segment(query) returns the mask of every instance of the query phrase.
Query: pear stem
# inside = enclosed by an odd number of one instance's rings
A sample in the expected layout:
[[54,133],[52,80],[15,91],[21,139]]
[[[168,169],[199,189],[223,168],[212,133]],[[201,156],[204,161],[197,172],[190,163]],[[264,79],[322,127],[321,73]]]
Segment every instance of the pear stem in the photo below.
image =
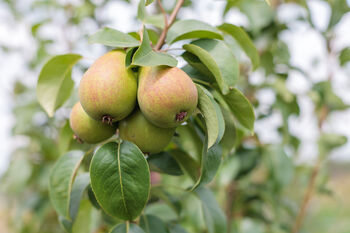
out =
[[[169,20],[166,20],[166,14],[165,17],[165,23],[164,28],[156,45],[154,48],[157,51],[159,51],[164,44],[165,42],[165,40],[168,30],[174,22],[179,11],[184,2],[184,0],[178,0],[169,18]],[[159,0],[158,3],[160,7],[160,8],[163,12],[162,8],[163,8]]]
[[73,135],[73,139],[77,141],[79,144],[83,144],[85,142],[75,134]]

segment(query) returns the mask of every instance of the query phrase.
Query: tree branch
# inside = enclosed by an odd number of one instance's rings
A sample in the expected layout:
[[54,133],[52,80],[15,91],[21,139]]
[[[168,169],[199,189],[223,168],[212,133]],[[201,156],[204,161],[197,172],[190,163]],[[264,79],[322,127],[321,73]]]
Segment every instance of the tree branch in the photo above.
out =
[[226,194],[227,192],[226,198],[227,196],[226,203],[226,211],[225,209],[227,220],[227,226],[228,232],[231,232],[233,217],[233,207],[234,201],[236,194],[236,184],[233,180],[232,183],[230,183],[226,189]]
[[168,27],[167,14],[163,7],[162,2],[161,4],[161,0],[156,1],[158,2],[158,5],[160,10],[164,17],[164,23],[165,27]]
[[[184,0],[178,0],[177,4],[176,4],[174,9],[169,18],[169,20],[166,20],[165,18],[165,23],[164,28],[156,45],[154,48],[156,51],[160,50],[163,45],[164,45],[166,36],[168,31],[168,30],[174,22],[179,11],[184,2]],[[162,11],[162,7],[160,3],[160,8]],[[159,0],[158,3],[160,2]],[[166,19],[166,16],[165,17]]]
[[298,214],[293,228],[292,233],[297,233],[299,232],[304,218],[306,214],[307,207],[310,200],[314,191],[316,183],[316,179],[319,172],[321,163],[321,159],[319,158],[316,163],[316,164],[313,169],[312,172],[308,185],[305,195],[303,200]]
[[[299,232],[302,225],[302,223],[305,217],[307,208],[312,196],[313,195],[316,184],[316,180],[318,176],[321,165],[323,161],[323,157],[319,156],[316,163],[313,168],[312,171],[309,182],[308,183],[307,189],[304,196],[300,209],[295,221],[292,231],[292,233],[297,233]],[[327,107],[323,106],[321,112],[322,110],[321,115],[318,120],[318,127],[320,134],[322,131],[322,127],[324,122],[327,118],[328,114],[328,110]]]

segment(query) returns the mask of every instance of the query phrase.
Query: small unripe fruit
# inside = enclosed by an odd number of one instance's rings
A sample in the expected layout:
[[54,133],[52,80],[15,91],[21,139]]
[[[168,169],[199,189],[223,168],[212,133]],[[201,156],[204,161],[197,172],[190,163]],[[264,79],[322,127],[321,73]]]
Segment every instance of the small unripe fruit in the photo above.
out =
[[118,121],[129,115],[133,110],[136,104],[137,86],[137,80],[132,71],[125,67],[125,62],[126,54],[124,50],[113,50],[98,58],[86,72],[81,80],[79,88],[79,96],[81,104],[88,115],[96,120],[109,123]]
[[154,125],[147,120],[139,110],[138,110],[119,123],[119,133],[121,138],[128,141],[135,143],[139,147],[142,152],[151,154],[160,152],[168,145],[172,138],[175,132],[175,128],[161,128]]
[[171,68],[169,67],[160,66],[156,67],[143,67],[140,73],[139,80],[138,97],[138,101],[141,111],[149,121],[158,126],[164,128],[173,128],[178,126],[189,118],[196,108],[198,100],[198,93],[195,85],[189,76],[182,70],[176,67]]
[[116,131],[116,127],[95,120],[88,116],[84,110],[79,102],[74,105],[74,106],[71,112],[70,117],[70,125],[75,135],[78,139],[91,144],[98,143],[103,141],[111,137]]

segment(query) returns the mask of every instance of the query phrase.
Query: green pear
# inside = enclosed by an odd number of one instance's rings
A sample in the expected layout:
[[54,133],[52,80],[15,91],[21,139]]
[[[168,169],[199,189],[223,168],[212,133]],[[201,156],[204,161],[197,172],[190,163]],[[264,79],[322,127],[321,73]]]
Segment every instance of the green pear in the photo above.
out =
[[154,125],[147,120],[139,110],[137,110],[132,114],[125,119],[119,122],[119,134],[122,139],[132,142],[138,146],[142,152],[151,154],[160,152],[168,145],[172,138],[175,132],[175,128],[161,128]]
[[95,120],[90,117],[84,110],[79,102],[74,105],[74,106],[71,112],[70,117],[70,126],[78,140],[92,144],[98,143],[103,141],[111,137],[116,131],[116,127]]
[[124,50],[113,50],[98,58],[85,73],[80,83],[79,90],[79,95],[81,104],[88,115],[96,120],[109,123],[118,121],[129,115],[133,110],[136,104],[137,86],[137,80],[132,71],[125,67],[125,62],[126,54]]
[[149,121],[158,126],[164,128],[172,128],[176,127],[188,119],[196,108],[198,100],[198,93],[195,85],[189,76],[183,71],[176,67],[172,67],[159,66],[157,67],[143,67],[139,76],[138,101],[141,111]]

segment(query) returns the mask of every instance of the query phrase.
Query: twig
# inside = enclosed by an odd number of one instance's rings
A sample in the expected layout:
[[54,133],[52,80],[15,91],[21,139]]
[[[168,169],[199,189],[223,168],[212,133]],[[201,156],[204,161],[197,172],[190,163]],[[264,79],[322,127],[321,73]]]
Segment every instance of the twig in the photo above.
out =
[[227,195],[226,206],[226,210],[227,222],[227,226],[228,232],[231,232],[233,217],[233,205],[236,193],[236,185],[234,181],[231,182],[226,189]]
[[[292,231],[292,233],[297,233],[299,232],[302,225],[302,223],[305,217],[307,208],[312,196],[313,195],[316,184],[316,180],[320,169],[323,158],[322,156],[319,156],[316,163],[313,168],[312,171],[309,182],[308,183],[307,189],[304,196],[300,209],[295,221]],[[318,120],[318,126],[319,132],[322,132],[322,128],[323,124],[327,118],[328,114],[328,108],[324,106],[321,111],[322,111],[321,115]]]
[[292,233],[297,233],[299,232],[304,218],[306,214],[307,207],[310,200],[314,191],[316,182],[316,179],[320,169],[321,161],[323,161],[319,158],[316,163],[312,171],[312,172],[304,198],[301,205],[300,210],[298,214],[293,228]]
[[174,22],[176,18],[177,14],[179,11],[184,2],[184,0],[178,0],[177,4],[176,4],[174,9],[169,18],[169,20],[165,20],[165,23],[164,28],[156,45],[154,48],[156,51],[160,50],[163,45],[164,45],[166,36],[168,31],[168,30]]
[[167,15],[166,11],[165,11],[161,2],[161,0],[158,0],[158,5],[160,10],[164,17],[164,24],[166,28],[168,26],[168,22]]

